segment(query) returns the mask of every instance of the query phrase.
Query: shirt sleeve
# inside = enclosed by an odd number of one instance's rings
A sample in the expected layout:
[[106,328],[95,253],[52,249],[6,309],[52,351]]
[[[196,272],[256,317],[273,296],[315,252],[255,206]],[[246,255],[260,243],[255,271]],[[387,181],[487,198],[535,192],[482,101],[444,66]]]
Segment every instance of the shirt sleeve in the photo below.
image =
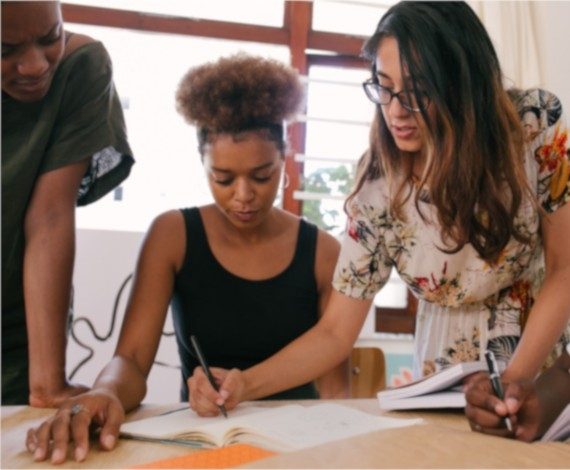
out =
[[[537,172],[536,193],[538,201],[547,212],[552,213],[570,200],[570,161],[569,130],[560,100],[553,94],[544,90],[531,90],[525,96],[525,106],[522,110],[523,124],[527,132],[531,132],[532,140],[530,144],[533,155],[538,167]],[[535,130],[529,130],[531,121],[535,123]],[[534,120],[533,113],[538,117]]]
[[91,158],[91,163],[81,183],[77,201],[78,205],[84,205],[99,199],[118,185],[129,175],[131,167],[134,162],[126,135],[126,129],[120,101],[113,84],[111,61],[101,42],[84,46],[75,52],[67,59],[73,62],[65,75],[64,94],[40,173],[51,171],[87,158]]
[[348,217],[346,229],[343,238],[339,257],[333,279],[333,287],[341,293],[352,298],[365,299],[372,299],[388,280],[393,264],[386,249],[385,236],[386,227],[390,226],[387,209],[382,209],[362,200],[360,192],[348,203]]

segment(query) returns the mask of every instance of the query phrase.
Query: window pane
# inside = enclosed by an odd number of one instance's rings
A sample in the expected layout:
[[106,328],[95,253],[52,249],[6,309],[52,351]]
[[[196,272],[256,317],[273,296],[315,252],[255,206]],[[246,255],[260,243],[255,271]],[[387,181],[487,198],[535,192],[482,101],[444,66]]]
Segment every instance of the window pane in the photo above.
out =
[[102,7],[186,17],[261,25],[266,26],[283,27],[284,0],[198,0],[136,0],[70,0],[65,3],[70,3]]
[[303,190],[312,193],[318,193],[324,196],[328,195],[336,199],[342,199],[349,194],[353,186],[355,164],[336,164],[333,162],[324,162],[307,160],[304,167],[305,171],[303,180],[304,182]]
[[[307,113],[308,117],[307,130],[306,154],[334,159],[352,159],[357,160],[368,145],[369,124],[372,119],[375,105],[367,99],[360,84],[369,77],[370,73],[367,69],[345,69],[334,67],[314,66],[310,68],[307,96]],[[322,122],[317,119],[339,120],[339,123]]]
[[374,105],[367,98],[362,87],[362,82],[370,77],[370,71],[366,69],[344,69],[333,67],[313,66],[310,70],[308,90],[307,113],[310,117],[345,120],[363,123],[366,128],[373,117]]
[[[195,128],[188,125],[175,109],[174,94],[181,77],[191,67],[241,50],[287,62],[289,58],[288,48],[280,46],[162,34],[136,32],[112,28],[67,24],[68,30],[87,34],[102,41],[111,55],[113,62],[115,84],[123,102],[129,140],[136,160],[131,175],[124,183],[121,188],[94,204],[78,209],[77,214],[77,224],[79,228],[137,231],[146,231],[151,220],[160,213],[170,209],[204,204],[212,201],[200,160]],[[116,200],[117,194],[122,191],[122,200]]]
[[308,121],[307,126],[307,137],[306,156],[311,156],[329,158],[334,162],[335,159],[350,159],[356,163],[368,146],[368,138],[369,132],[368,128],[364,126],[348,125],[315,121],[315,122]]
[[307,200],[303,201],[303,217],[335,236],[340,237],[344,231],[346,223],[346,216],[343,208],[344,200],[323,199],[321,200]]
[[367,37],[373,34],[380,19],[389,7],[397,1],[395,0],[366,0],[366,2],[352,2],[348,0],[314,0],[313,9],[313,18],[312,27],[314,30],[356,35]]
[[374,297],[374,305],[378,307],[397,308],[407,308],[407,296],[408,292],[407,285],[399,277],[395,269],[393,269],[391,273],[390,278],[388,281],[378,294]]
[[[303,214],[306,218],[337,237],[341,236],[345,228],[346,218],[343,208],[345,196],[353,189],[355,164],[368,146],[369,123],[372,119],[375,105],[367,99],[360,84],[369,77],[370,73],[367,69],[346,69],[322,66],[315,66],[310,69],[308,85],[306,148],[304,162],[303,190],[298,196],[303,202]],[[389,281],[375,298],[374,305],[393,308],[405,308],[407,304],[407,287],[393,269]],[[337,119],[336,123],[320,121],[317,119]],[[354,121],[360,124],[350,124],[344,121]]]
[[[307,108],[307,126],[303,186],[303,215],[313,222],[335,235],[339,235],[344,229],[346,219],[343,209],[344,198],[351,191],[354,181],[355,164],[368,146],[369,123],[373,115],[374,105],[367,100],[361,87],[361,82],[368,78],[369,72],[365,69],[345,69],[333,67],[315,66],[310,69],[308,85]],[[338,122],[327,122],[331,120]]]

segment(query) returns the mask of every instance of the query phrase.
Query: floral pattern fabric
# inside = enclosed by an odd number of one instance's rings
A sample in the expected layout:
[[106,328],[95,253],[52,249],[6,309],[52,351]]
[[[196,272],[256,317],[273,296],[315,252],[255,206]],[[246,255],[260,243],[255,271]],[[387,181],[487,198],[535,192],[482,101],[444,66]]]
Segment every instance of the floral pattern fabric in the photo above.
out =
[[[470,243],[456,253],[450,255],[438,249],[445,246],[441,238],[435,208],[424,198],[420,198],[423,220],[410,197],[404,207],[406,223],[390,215],[388,186],[384,178],[366,182],[349,206],[349,218],[333,282],[334,288],[345,295],[355,298],[370,299],[382,288],[393,267],[419,300],[416,324],[414,359],[414,377],[426,375],[454,363],[482,359],[481,350],[487,348],[493,350],[502,368],[506,366],[516,347],[528,315],[544,279],[544,254],[540,231],[539,210],[528,200],[521,205],[515,223],[531,239],[527,245],[511,239],[496,262],[491,264],[481,259]],[[539,203],[548,214],[570,201],[570,160],[569,133],[560,102],[555,95],[543,90],[534,89],[518,93],[517,105],[525,130],[525,171]],[[570,323],[552,356],[559,354],[563,343],[570,341]]]

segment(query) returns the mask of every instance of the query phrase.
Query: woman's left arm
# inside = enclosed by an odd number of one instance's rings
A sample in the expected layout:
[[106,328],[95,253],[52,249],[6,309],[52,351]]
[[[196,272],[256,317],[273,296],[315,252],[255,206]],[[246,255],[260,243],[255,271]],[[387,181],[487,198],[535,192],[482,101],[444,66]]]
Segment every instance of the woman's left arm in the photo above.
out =
[[[315,265],[315,274],[317,282],[319,294],[319,318],[321,317],[329,300],[332,289],[332,282],[334,271],[340,250],[340,244],[334,237],[320,230],[318,236],[316,260]],[[348,357],[336,367],[317,379],[316,381],[319,394],[322,399],[331,399],[348,398],[350,395],[350,362]]]
[[570,319],[570,247],[568,243],[568,237],[570,233],[570,203],[566,203],[554,212],[545,216],[542,221],[542,234],[544,246],[546,271],[543,285],[530,312],[523,335],[510,363],[503,374],[503,378],[508,381],[526,379],[533,380],[556,342],[560,337]]

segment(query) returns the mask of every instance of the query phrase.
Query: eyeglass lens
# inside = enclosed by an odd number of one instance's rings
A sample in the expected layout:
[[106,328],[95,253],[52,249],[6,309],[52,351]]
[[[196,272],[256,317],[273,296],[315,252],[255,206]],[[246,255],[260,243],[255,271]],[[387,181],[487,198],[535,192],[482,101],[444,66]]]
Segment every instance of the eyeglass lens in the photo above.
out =
[[402,90],[397,93],[392,92],[391,90],[376,83],[372,82],[365,82],[364,86],[366,94],[368,95],[369,99],[378,104],[384,105],[388,105],[391,101],[393,97],[396,97],[404,108],[413,111],[417,111],[427,106],[427,97],[424,97],[419,103],[415,95],[412,91]]

